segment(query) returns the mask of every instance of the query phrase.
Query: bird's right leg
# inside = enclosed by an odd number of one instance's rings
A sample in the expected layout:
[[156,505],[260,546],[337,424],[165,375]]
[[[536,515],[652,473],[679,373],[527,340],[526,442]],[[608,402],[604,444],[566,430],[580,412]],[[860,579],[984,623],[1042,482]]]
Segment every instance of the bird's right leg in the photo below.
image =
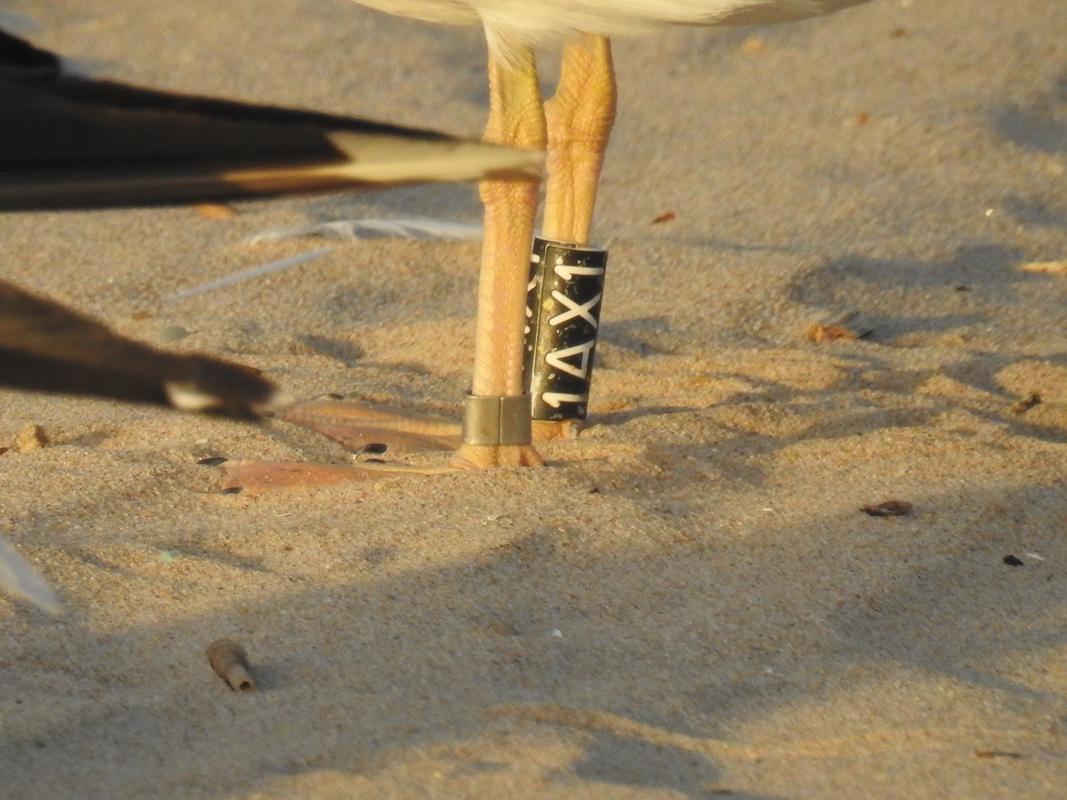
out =
[[[460,467],[537,466],[543,462],[530,441],[529,399],[524,396],[523,376],[524,334],[530,247],[538,202],[538,180],[486,180],[480,187],[485,210],[484,238],[478,297],[474,374],[467,408],[464,442],[452,462]],[[546,142],[546,123],[533,52],[527,47],[516,48],[507,63],[491,52],[489,68],[491,111],[484,138],[488,142],[522,148],[544,150]],[[493,427],[500,431],[499,441],[494,441]]]
[[[485,213],[474,352],[474,372],[462,427],[441,418],[407,414],[392,408],[365,403],[315,401],[298,405],[279,415],[282,419],[321,432],[352,450],[377,455],[394,455],[404,450],[455,449],[452,465],[463,468],[481,468],[542,465],[542,460],[531,443],[529,398],[524,394],[523,367],[525,317],[531,243],[538,201],[539,178],[488,179],[479,186]],[[491,143],[542,151],[546,144],[546,121],[533,52],[528,48],[516,48],[506,61],[491,53],[489,67],[491,111],[483,139]],[[288,473],[277,480],[290,480]]]
[[[610,40],[602,36],[587,35],[568,42],[564,49],[559,82],[555,95],[546,104],[548,135],[548,174],[543,229],[543,238],[582,246],[588,244],[596,197],[605,153],[616,114],[617,90]],[[577,434],[579,419],[558,421],[533,420],[534,441],[569,437]]]

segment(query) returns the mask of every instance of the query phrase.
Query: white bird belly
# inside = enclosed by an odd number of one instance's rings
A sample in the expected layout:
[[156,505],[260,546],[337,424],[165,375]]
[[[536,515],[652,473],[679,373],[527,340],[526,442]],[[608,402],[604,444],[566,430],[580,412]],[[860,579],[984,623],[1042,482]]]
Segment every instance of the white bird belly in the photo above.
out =
[[534,44],[547,39],[578,32],[606,35],[623,34],[666,25],[734,25],[785,22],[828,13],[868,0],[355,0],[362,5],[395,14],[445,24],[483,24],[490,30],[507,38]]
[[476,0],[469,2],[465,0],[354,0],[359,4],[388,13],[441,24],[458,25],[478,24],[481,20],[477,10],[481,3]]

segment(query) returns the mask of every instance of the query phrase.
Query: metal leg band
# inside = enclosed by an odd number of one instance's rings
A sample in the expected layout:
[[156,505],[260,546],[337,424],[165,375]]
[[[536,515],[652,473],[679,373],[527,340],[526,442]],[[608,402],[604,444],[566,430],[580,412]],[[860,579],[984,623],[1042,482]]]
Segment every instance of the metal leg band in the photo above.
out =
[[530,398],[526,395],[505,397],[487,396],[478,396],[467,394],[465,402],[463,425],[463,440],[465,444],[494,446],[499,445],[525,445],[531,442]]
[[607,250],[534,237],[528,293],[525,350],[525,386],[531,397],[531,414],[533,419],[555,421],[586,418],[607,262]]

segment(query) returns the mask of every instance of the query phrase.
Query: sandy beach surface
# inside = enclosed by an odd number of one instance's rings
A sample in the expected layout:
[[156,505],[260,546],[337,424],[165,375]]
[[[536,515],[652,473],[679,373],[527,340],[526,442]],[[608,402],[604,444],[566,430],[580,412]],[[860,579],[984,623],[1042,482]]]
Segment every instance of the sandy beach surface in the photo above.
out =
[[[220,470],[196,464],[207,456],[347,463],[341,447],[280,421],[261,428],[97,401],[0,392],[0,447],[31,423],[46,430],[51,446],[0,455],[0,531],[55,585],[68,610],[57,619],[0,596],[0,798],[49,798],[1061,798],[1067,795],[1067,32],[1067,4],[1045,0],[879,0],[838,15],[771,30],[677,30],[617,44],[621,111],[602,189],[596,236],[612,253],[590,427],[579,440],[544,447],[548,469],[365,480],[317,490],[222,494]],[[0,274],[103,318],[122,332],[161,345],[220,354],[264,369],[296,397],[336,394],[457,414],[469,378],[478,242],[295,239],[249,245],[256,233],[337,219],[421,216],[477,223],[480,209],[473,186],[444,186],[239,205],[232,219],[209,219],[189,208],[0,216]],[[487,109],[481,32],[444,29],[374,13],[342,0],[14,0],[4,9],[35,19],[28,35],[100,74],[162,87],[357,114],[477,136]],[[203,649],[225,635],[247,647],[260,690],[233,694],[210,670]],[[170,295],[240,270],[325,247],[330,253],[283,273],[178,300]],[[813,343],[808,326],[849,314],[860,339]],[[892,498],[913,504],[910,516],[876,519],[860,509]]]

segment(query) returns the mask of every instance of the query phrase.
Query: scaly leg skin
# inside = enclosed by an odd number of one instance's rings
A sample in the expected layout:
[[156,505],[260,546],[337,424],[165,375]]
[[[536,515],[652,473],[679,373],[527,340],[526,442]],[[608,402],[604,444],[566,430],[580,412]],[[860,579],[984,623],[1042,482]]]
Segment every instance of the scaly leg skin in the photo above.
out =
[[[546,105],[541,101],[533,52],[519,48],[514,67],[491,57],[489,68],[491,110],[485,140],[524,148],[549,149],[549,175],[544,223],[545,237],[582,244],[587,243],[603,158],[615,116],[616,94],[610,43],[605,37],[585,36],[566,45],[557,93]],[[480,187],[485,209],[485,235],[479,291],[473,394],[488,396],[512,396],[522,394],[523,333],[530,248],[536,212],[538,186],[536,181],[487,181]],[[385,433],[377,413],[368,414],[362,405],[337,404],[331,409],[315,403],[313,418],[291,420],[321,431],[345,443],[377,437],[397,445],[440,433],[435,422],[398,418]],[[488,446],[463,444],[453,457],[454,466],[478,468],[543,464],[533,445]],[[577,436],[578,420],[559,422],[534,421],[533,439],[540,441]]]
[[[559,83],[555,96],[545,105],[548,133],[548,177],[543,228],[545,238],[585,245],[588,240],[604,156],[616,115],[617,91],[610,41],[605,37],[588,35],[568,43],[564,50]],[[533,425],[534,442],[576,437],[580,428],[579,420],[549,421],[534,420]]]
[[[539,183],[534,180],[488,181],[481,183],[480,192],[485,208],[483,252],[479,286],[472,393],[477,396],[515,396],[523,394],[523,357],[525,313],[530,251],[538,200]],[[483,140],[523,148],[544,149],[546,142],[546,123],[533,52],[528,48],[518,48],[513,66],[489,55],[490,116]],[[456,467],[481,468],[543,465],[543,461],[532,445],[462,445],[452,460]]]

